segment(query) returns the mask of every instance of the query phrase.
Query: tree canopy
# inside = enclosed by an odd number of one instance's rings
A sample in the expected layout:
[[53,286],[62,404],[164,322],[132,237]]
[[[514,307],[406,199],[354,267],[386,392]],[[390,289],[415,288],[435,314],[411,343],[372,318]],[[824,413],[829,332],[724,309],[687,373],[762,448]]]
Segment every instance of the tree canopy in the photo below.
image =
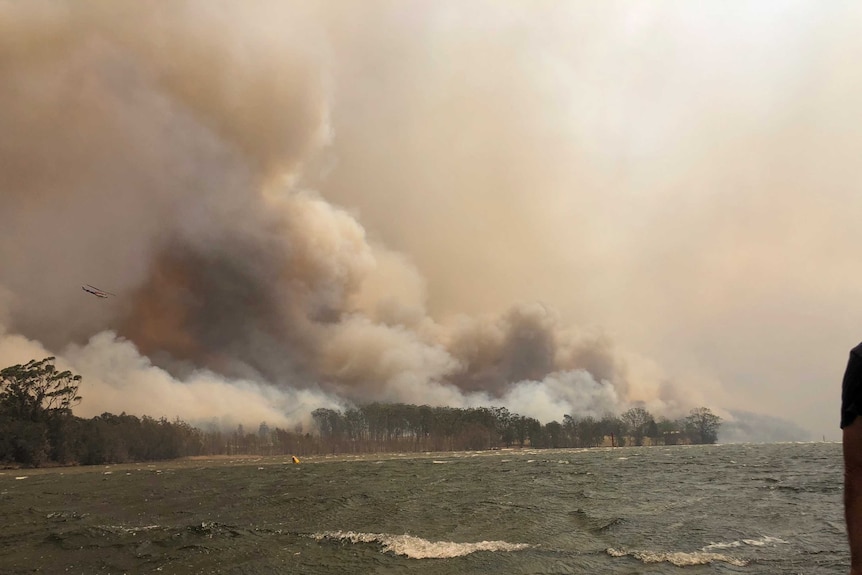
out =
[[698,438],[698,443],[715,443],[717,440],[718,430],[722,421],[720,417],[714,414],[707,407],[700,407],[691,410],[689,416],[685,420],[688,427],[695,433]]
[[58,371],[53,364],[55,357],[48,357],[39,361],[32,360],[25,364],[14,365],[0,370],[0,460],[11,460],[30,465],[39,465],[45,460],[62,458],[65,447],[65,427],[72,415],[71,408],[81,399],[77,392],[81,377],[68,371]]
[[58,371],[53,364],[55,357],[48,357],[39,361],[33,360],[24,365],[18,364],[0,370],[0,411],[8,416],[38,422],[59,414],[69,414],[72,407],[82,399],[77,393],[81,376],[73,374],[69,371]]

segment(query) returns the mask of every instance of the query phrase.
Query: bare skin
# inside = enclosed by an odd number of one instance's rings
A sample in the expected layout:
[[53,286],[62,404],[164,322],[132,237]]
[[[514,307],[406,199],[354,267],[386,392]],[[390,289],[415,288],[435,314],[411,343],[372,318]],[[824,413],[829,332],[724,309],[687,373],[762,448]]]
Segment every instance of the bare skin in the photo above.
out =
[[851,564],[850,575],[862,575],[862,417],[857,417],[852,423],[843,429],[843,450],[845,471],[844,482],[845,489],[844,493],[845,513],[851,557]]

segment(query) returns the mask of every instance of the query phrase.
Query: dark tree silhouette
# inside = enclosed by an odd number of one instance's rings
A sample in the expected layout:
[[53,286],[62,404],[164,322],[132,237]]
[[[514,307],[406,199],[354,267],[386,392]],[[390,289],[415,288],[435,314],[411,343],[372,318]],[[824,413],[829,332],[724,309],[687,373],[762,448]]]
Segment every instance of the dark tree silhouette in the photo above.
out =
[[643,444],[643,439],[647,434],[650,423],[654,423],[652,415],[645,409],[641,407],[634,407],[623,413],[620,417],[624,425],[624,431],[634,439],[635,445],[639,446]]
[[77,391],[81,376],[73,374],[69,371],[58,372],[53,364],[54,357],[48,357],[39,361],[33,360],[23,365],[19,364],[0,370],[0,409],[9,416],[36,422],[45,421],[53,415],[71,413],[71,407],[80,401]]
[[68,457],[67,428],[72,417],[71,409],[80,399],[77,393],[80,376],[67,371],[58,371],[53,364],[54,357],[48,357],[39,361],[32,360],[26,364],[18,364],[0,370],[0,460],[9,460],[30,465],[39,465],[49,458],[64,462]]
[[685,418],[686,426],[694,436],[693,440],[697,443],[714,444],[717,440],[718,432],[722,419],[718,416],[714,414],[707,407],[701,407],[690,410],[690,415]]

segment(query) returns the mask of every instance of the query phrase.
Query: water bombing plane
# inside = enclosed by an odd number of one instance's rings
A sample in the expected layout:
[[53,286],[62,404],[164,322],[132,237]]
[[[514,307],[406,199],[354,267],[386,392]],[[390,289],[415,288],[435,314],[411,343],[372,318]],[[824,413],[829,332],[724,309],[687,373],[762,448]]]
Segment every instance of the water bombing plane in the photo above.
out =
[[106,298],[116,295],[110,292],[107,292],[89,284],[84,284],[86,285],[81,286],[84,291],[89,293],[97,297],[102,298]]

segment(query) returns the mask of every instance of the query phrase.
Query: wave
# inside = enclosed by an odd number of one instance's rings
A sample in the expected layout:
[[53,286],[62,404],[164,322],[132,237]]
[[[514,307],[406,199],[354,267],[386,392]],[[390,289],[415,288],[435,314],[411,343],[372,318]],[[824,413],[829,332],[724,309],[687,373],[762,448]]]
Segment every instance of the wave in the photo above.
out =
[[484,541],[472,543],[463,543],[444,541],[432,541],[409,535],[396,535],[376,533],[365,533],[349,531],[329,531],[310,535],[310,537],[319,541],[325,540],[348,541],[352,543],[376,543],[381,545],[383,552],[404,556],[413,559],[442,558],[449,558],[458,557],[481,551],[500,552],[518,551],[532,547],[527,544],[498,541]]
[[698,565],[704,565],[719,562],[727,563],[734,566],[742,567],[747,565],[747,562],[723,554],[717,553],[700,551],[696,552],[671,552],[637,551],[618,550],[613,548],[608,548],[606,551],[609,556],[614,557],[619,557],[630,556],[644,563],[656,563],[667,562],[679,567]]
[[758,539],[745,539],[729,542],[712,543],[704,547],[703,550],[714,549],[738,548],[744,545],[761,547],[772,544],[787,544],[788,542],[777,537],[765,536]]

